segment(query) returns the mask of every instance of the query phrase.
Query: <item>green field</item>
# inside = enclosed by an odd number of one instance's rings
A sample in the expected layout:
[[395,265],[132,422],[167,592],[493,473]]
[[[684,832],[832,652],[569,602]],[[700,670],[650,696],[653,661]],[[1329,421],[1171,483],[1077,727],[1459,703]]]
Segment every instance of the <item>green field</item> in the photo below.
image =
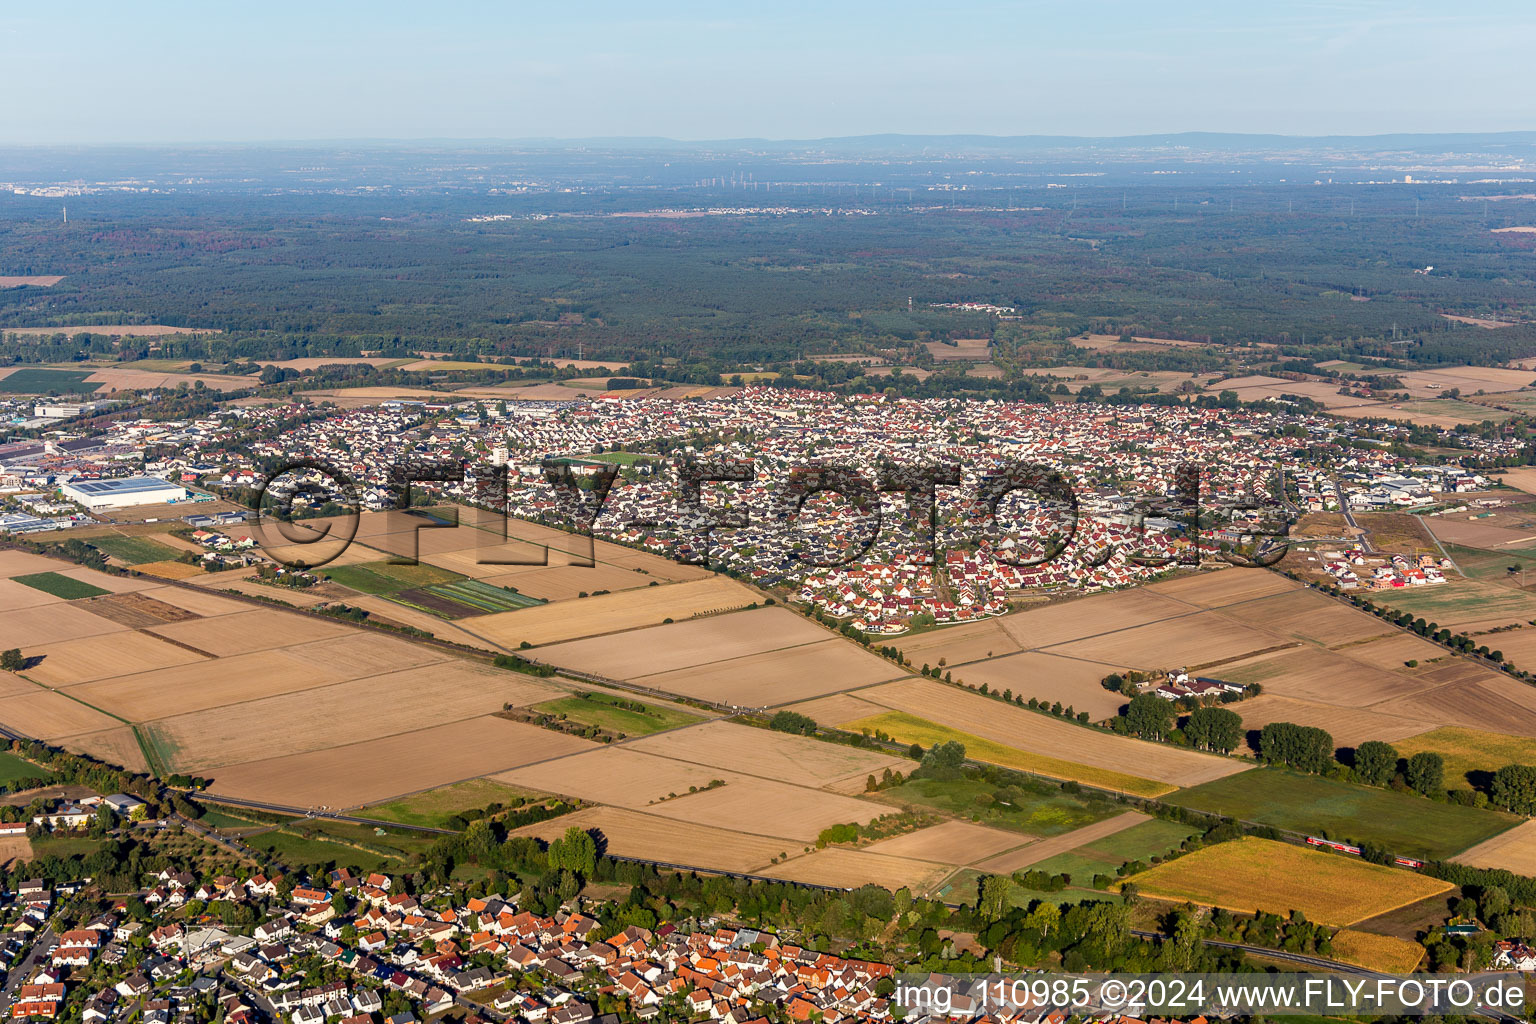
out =
[[[1014,907],[1027,908],[1037,902],[1061,905],[1094,899],[1095,894],[1076,887],[1052,892],[1033,890],[1014,882],[1010,890],[1009,900]],[[946,880],[937,896],[946,902],[975,905],[978,895],[978,883],[985,873],[973,868],[964,868]]]
[[1083,784],[1145,797],[1155,797],[1171,792],[1175,787],[1165,783],[1016,748],[899,711],[888,711],[841,725],[844,730],[869,733],[882,732],[902,744],[919,743],[926,749],[943,742],[956,741],[964,745],[969,758],[1056,779],[1076,781]]
[[470,579],[462,579],[449,583],[436,584],[422,588],[425,592],[483,612],[501,612],[548,603],[541,599],[526,596],[509,589]]
[[413,565],[396,565],[383,561],[326,567],[322,574],[334,582],[365,594],[388,594],[407,589],[451,582],[464,579],[459,574],[424,563]]
[[1043,837],[1065,833],[1122,812],[1125,808],[1107,799],[1095,800],[1090,796],[1080,799],[1046,783],[1037,783],[1008,794],[1005,801],[998,801],[999,787],[983,781],[967,779],[946,780],[916,779],[879,792],[875,797],[881,801],[907,807],[934,810],[987,825]]
[[63,370],[29,367],[15,370],[0,380],[0,393],[19,394],[46,394],[52,392],[75,394],[88,394],[97,391],[102,385],[98,383],[86,383],[85,379],[96,371]]
[[483,808],[494,802],[509,803],[511,799],[525,794],[522,790],[485,779],[462,782],[387,802],[361,808],[352,813],[359,816],[429,827],[441,827],[447,819],[466,810]]
[[364,871],[398,871],[404,864],[411,864],[436,838],[426,833],[392,832],[379,836],[373,827],[318,820],[296,820],[274,831],[251,837],[246,841],[254,848],[267,851],[290,866],[323,866],[331,863]]
[[1518,820],[1509,814],[1432,801],[1415,796],[1264,767],[1181,791],[1163,799],[1170,803],[1309,834],[1325,829],[1331,838],[1374,842],[1398,854],[1444,859],[1510,828]]
[[1407,612],[1446,627],[1460,622],[1483,621],[1505,617],[1511,622],[1527,622],[1536,618],[1536,598],[1512,589],[1475,579],[1460,580],[1449,578],[1446,584],[1429,587],[1373,592],[1367,596],[1375,604]]
[[180,555],[181,551],[145,537],[108,534],[102,536],[88,538],[86,542],[110,556],[131,565],[137,565],[152,562],[174,560]]
[[0,784],[8,785],[18,780],[28,778],[51,778],[51,772],[9,752],[0,752]]
[[54,572],[44,572],[11,577],[14,581],[52,595],[68,600],[72,600],[107,595],[109,591]]
[[640,702],[644,704],[644,710],[618,706],[619,702],[630,702],[627,698],[600,693],[588,693],[554,700],[534,705],[531,710],[542,713],[563,716],[570,721],[629,736],[639,736],[702,721],[702,717],[677,708]]
[[1177,848],[1190,836],[1198,834],[1202,830],[1169,821],[1153,819],[1033,865],[1030,870],[1039,870],[1054,874],[1069,874],[1077,885],[1089,885],[1095,875],[1113,875],[1120,865],[1133,860],[1147,861]]

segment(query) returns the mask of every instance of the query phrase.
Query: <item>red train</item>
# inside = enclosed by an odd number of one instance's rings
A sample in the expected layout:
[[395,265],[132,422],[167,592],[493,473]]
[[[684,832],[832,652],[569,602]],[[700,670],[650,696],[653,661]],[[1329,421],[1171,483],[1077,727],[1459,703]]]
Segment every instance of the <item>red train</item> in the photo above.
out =
[[[1307,835],[1305,840],[1306,844],[1330,849],[1339,852],[1356,856],[1360,856],[1362,852],[1360,847]],[[1417,870],[1425,867],[1425,862],[1414,858],[1394,857],[1394,865]]]

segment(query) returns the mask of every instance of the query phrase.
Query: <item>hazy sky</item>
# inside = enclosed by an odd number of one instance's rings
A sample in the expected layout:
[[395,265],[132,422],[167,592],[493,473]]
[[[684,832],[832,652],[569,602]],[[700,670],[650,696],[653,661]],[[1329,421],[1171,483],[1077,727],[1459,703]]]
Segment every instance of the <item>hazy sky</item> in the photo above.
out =
[[10,97],[0,114],[0,142],[51,143],[646,135],[693,139],[741,137],[806,138],[876,132],[1111,135],[1190,130],[1277,132],[1295,134],[1536,129],[1536,93],[1528,69],[1536,44],[1536,9],[1523,2],[1432,3],[1407,0],[1318,2],[1081,0],[1054,3],[933,0],[926,2],[603,2],[517,3],[261,0],[256,3],[76,0],[65,4],[8,5],[0,11],[0,60]]

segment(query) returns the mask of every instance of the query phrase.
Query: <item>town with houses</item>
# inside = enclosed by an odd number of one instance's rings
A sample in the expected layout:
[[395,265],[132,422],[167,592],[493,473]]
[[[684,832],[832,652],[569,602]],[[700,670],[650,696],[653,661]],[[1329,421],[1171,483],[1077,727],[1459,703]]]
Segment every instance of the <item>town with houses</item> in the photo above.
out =
[[[869,634],[900,634],[921,615],[943,624],[1002,614],[1021,591],[1099,591],[1145,582],[1186,558],[1192,544],[1207,553],[1272,533],[1263,520],[1311,512],[1442,509],[1490,481],[1455,462],[1427,464],[1393,454],[1389,427],[1366,438],[1350,421],[1283,411],[895,399],[753,387],[706,399],[672,400],[611,394],[567,401],[385,400],[374,406],[342,410],[320,402],[232,407],[186,422],[115,420],[101,433],[82,435],[63,429],[0,445],[1,528],[20,535],[95,522],[153,502],[196,530],[208,568],[259,562],[240,498],[264,487],[295,516],[343,508],[386,510],[398,501],[398,466],[460,466],[463,480],[412,485],[444,498],[487,506],[491,474],[506,471],[506,512],[733,573],[811,605]],[[1326,572],[1344,587],[1365,589],[1438,584],[1444,562],[1429,555],[1386,557],[1345,545],[1326,554]],[[827,465],[856,474],[870,495],[861,508],[815,493],[796,506],[785,485],[797,469]],[[680,457],[706,464],[748,460],[754,479],[706,486],[698,503],[683,502],[672,466]],[[571,503],[545,472],[550,459],[564,461],[584,484],[600,468],[617,473],[599,511]],[[931,521],[918,496],[885,487],[890,466],[952,466],[955,476],[934,488]],[[1021,466],[1044,467],[1072,492],[1069,499],[1019,486],[989,501],[981,496],[993,480]],[[1453,440],[1472,459],[1511,455],[1516,443],[1468,432]],[[1200,467],[1198,534],[1190,494],[1180,491],[1179,468]],[[1300,437],[1326,464],[1295,462]],[[1277,470],[1289,484],[1283,498],[1274,492]],[[340,488],[318,464],[346,478]]]

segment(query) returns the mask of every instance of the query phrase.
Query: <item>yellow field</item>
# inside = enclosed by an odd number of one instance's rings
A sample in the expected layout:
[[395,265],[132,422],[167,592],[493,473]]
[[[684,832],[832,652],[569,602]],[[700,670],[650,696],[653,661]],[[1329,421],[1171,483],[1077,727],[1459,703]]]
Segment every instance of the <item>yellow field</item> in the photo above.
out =
[[1384,973],[1405,974],[1412,972],[1423,958],[1425,951],[1422,945],[1405,939],[1343,928],[1332,937],[1332,958]]
[[1403,757],[1422,752],[1438,753],[1444,758],[1447,785],[1460,785],[1466,773],[1479,770],[1491,772],[1511,764],[1536,765],[1536,740],[1528,738],[1457,727],[1443,727],[1401,740],[1393,744]]
[[958,741],[965,745],[967,755],[972,758],[1053,778],[1076,781],[1089,785],[1145,797],[1155,797],[1174,791],[1176,786],[1102,768],[1079,764],[1051,756],[1023,751],[979,736],[946,727],[904,712],[891,711],[847,723],[841,727],[851,731],[882,731],[901,743],[918,743],[927,748],[946,741]]
[[1314,922],[1344,927],[1452,889],[1452,884],[1403,870],[1371,864],[1359,859],[1270,840],[1248,837],[1206,848],[1162,864],[1131,878],[1144,895],[1220,907],[1240,912],[1265,911],[1284,915],[1298,909]]

